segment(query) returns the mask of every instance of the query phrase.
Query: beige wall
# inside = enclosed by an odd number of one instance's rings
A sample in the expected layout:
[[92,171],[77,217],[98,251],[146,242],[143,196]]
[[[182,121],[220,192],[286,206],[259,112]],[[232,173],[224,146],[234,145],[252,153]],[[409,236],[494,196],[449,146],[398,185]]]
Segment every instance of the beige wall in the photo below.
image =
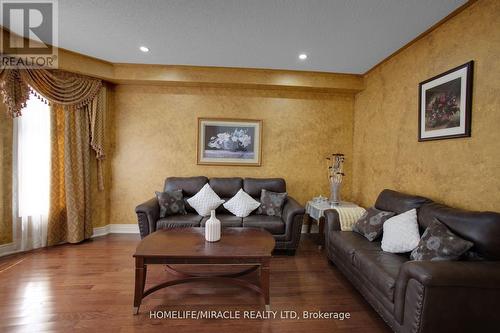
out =
[[[471,209],[500,211],[500,129],[500,0],[480,0],[428,35],[368,74],[365,79],[366,89],[355,97],[354,164],[353,197],[363,205],[371,205],[382,188],[390,188],[427,196],[451,205]],[[471,60],[475,61],[474,75],[472,117],[472,138],[467,138],[417,143],[417,132],[418,86],[420,82]]]
[[[349,197],[350,191],[353,108],[353,96],[318,93],[226,88],[176,87],[145,85],[118,85],[115,92],[115,110],[114,114],[115,144],[112,160],[111,223],[136,223],[134,209],[136,205],[154,196],[154,190],[161,190],[165,176],[202,176],[281,177],[286,178],[289,194],[303,203],[313,196],[328,193],[325,157],[332,152],[345,152],[348,158],[346,187],[343,193]],[[200,166],[196,164],[197,117],[251,118],[263,120],[263,158],[261,167],[221,166]]]

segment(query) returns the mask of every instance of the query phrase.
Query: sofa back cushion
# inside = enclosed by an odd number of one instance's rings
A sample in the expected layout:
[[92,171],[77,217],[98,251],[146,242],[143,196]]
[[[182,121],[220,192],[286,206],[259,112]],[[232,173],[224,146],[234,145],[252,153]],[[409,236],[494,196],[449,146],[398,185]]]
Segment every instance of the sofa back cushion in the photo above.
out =
[[377,199],[374,207],[380,210],[393,212],[399,214],[406,212],[412,209],[418,209],[424,204],[432,202],[431,200],[424,197],[414,195],[410,195],[388,189],[384,189],[379,195]]
[[243,186],[243,182],[242,178],[210,178],[209,183],[211,187],[221,198],[225,199],[229,199],[233,197]]
[[479,212],[463,210],[436,203],[430,203],[421,207],[418,217],[420,226],[425,228],[431,224],[434,219],[438,220],[449,228],[451,232],[464,239],[474,243],[472,250],[485,259],[496,260],[500,260],[500,213],[490,212]]
[[[246,178],[244,179],[236,177],[230,178],[209,178],[202,176],[196,177],[169,177],[165,179],[164,191],[172,191],[182,189],[187,213],[197,213],[187,202],[186,199],[193,196],[208,182],[214,191],[222,199],[226,201],[233,197],[241,188],[252,197],[260,202],[260,198],[262,189],[274,192],[286,192],[286,184],[283,178]],[[221,205],[217,210],[217,214],[232,214]]]
[[277,192],[281,193],[286,192],[286,184],[284,179],[280,178],[245,178],[243,181],[243,187],[244,191],[254,198],[258,200],[260,199],[262,188],[272,192]]
[[166,178],[164,186],[164,191],[174,191],[180,189],[182,190],[185,204],[186,211],[189,213],[196,213],[196,211],[187,203],[187,199],[193,196],[200,191],[203,186],[208,182],[208,178],[203,176],[199,176],[197,177],[170,177]]
[[[235,178],[210,178],[209,183],[213,190],[226,202],[234,196],[243,186],[243,179],[234,177]],[[232,214],[222,205],[217,208],[216,212],[219,214]]]
[[164,191],[172,191],[182,189],[184,197],[189,197],[193,196],[200,191],[203,186],[208,182],[208,178],[203,176],[199,176],[197,177],[170,177],[166,178],[164,187]]

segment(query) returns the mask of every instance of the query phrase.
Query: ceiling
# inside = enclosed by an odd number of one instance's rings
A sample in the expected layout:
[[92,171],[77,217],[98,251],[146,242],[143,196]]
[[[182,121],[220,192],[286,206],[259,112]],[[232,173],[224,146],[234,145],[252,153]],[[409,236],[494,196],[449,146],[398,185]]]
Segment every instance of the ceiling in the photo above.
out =
[[[404,45],[467,1],[463,0],[147,0],[140,1],[127,0],[59,0],[59,47],[113,62],[129,63],[210,66],[282,69],[351,73],[363,73]],[[140,45],[146,45],[151,51],[145,54],[139,50]],[[299,53],[307,53],[308,59],[304,61],[298,59]]]

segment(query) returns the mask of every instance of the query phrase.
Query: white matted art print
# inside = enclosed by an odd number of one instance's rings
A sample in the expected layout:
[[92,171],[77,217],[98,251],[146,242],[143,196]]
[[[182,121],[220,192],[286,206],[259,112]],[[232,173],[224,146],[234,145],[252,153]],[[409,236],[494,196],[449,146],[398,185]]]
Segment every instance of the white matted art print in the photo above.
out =
[[198,118],[198,125],[197,152],[197,163],[204,165],[228,165],[257,166],[261,166],[262,146],[262,120],[242,119],[206,118]]
[[471,116],[472,94],[473,66],[473,60],[467,63],[420,83],[419,88],[419,141],[424,141],[464,137],[471,137]]

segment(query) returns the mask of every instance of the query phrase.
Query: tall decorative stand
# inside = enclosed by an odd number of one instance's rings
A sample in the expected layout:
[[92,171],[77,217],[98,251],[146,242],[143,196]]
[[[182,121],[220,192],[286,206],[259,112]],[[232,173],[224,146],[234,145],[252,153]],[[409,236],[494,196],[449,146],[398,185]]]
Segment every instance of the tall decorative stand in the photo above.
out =
[[343,171],[343,166],[345,158],[344,154],[337,153],[327,157],[328,165],[328,174],[330,185],[330,196],[329,200],[331,205],[334,206],[340,204],[341,200],[340,193],[344,174]]

